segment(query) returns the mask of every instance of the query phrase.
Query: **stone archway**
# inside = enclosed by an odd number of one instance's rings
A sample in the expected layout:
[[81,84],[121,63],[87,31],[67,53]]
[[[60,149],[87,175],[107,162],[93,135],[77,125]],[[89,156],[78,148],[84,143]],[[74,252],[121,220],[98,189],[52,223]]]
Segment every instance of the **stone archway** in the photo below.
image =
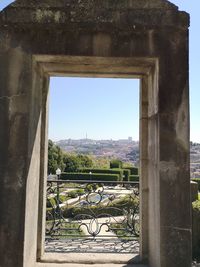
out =
[[[44,185],[46,153],[46,119],[48,96],[48,80],[50,75],[72,72],[80,74],[96,70],[96,75],[132,75],[142,79],[141,151],[142,177],[141,183],[142,203],[142,217],[141,260],[154,267],[189,267],[191,262],[191,228],[189,162],[189,107],[188,84],[188,36],[189,16],[184,12],[180,12],[176,6],[165,0],[123,0],[119,1],[109,0],[50,0],[38,1],[18,0],[0,13],[0,152],[0,193],[1,205],[0,232],[1,236],[0,265],[8,267],[57,266],[55,262],[41,263],[42,245],[43,210],[41,204],[44,200]],[[63,267],[68,265],[62,262]]]

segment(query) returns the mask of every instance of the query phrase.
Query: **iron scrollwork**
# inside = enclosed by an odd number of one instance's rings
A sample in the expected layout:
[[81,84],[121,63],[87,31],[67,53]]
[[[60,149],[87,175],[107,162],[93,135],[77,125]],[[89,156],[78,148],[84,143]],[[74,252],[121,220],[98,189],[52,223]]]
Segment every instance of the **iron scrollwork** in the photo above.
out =
[[[113,251],[119,251],[119,246],[121,252],[127,252],[127,246],[130,250],[130,244],[134,242],[138,245],[139,229],[139,183],[128,182],[119,184],[112,182],[108,183],[88,181],[68,181],[57,180],[53,181],[48,181],[47,188],[47,200],[46,223],[46,247],[47,251],[51,251],[49,244],[53,242],[62,243],[63,248],[68,248],[67,251],[73,251],[70,244],[74,243],[74,251],[79,250],[82,246],[82,250],[89,240],[93,242],[97,245],[100,240],[103,240],[104,246],[109,241]],[[103,251],[106,251],[105,246]]]

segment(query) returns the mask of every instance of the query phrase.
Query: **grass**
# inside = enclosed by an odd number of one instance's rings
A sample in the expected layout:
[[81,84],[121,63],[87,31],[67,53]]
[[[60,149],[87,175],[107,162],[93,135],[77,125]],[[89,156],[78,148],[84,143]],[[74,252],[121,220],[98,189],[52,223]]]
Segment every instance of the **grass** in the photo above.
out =
[[[134,239],[139,238],[139,229],[135,229],[134,231],[133,227],[134,226],[131,227],[126,224],[128,223],[112,223],[110,226],[111,231],[115,233],[117,236],[119,238],[123,240],[132,240],[134,237]],[[135,225],[136,228],[140,226],[139,225],[137,222]],[[136,230],[136,233],[135,231]]]
[[[73,236],[78,237],[85,236],[84,232],[80,229],[79,224],[75,223],[62,223],[53,229],[55,229],[55,232],[51,232],[53,233],[49,235],[53,238],[60,239],[72,238]],[[47,229],[51,229],[52,225],[54,222],[53,220],[50,220],[46,222],[46,227]],[[57,220],[56,219],[55,224],[56,226],[56,222],[58,222],[59,221]],[[57,227],[57,231],[56,229]]]

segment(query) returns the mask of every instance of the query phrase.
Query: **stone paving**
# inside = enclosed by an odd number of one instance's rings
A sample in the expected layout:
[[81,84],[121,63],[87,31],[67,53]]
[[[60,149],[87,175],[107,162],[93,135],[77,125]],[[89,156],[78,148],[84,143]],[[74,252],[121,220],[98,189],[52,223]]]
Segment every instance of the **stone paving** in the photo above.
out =
[[[118,216],[111,218],[98,218],[87,220],[82,220],[81,223],[82,225],[80,227],[84,234],[82,237],[78,236],[71,236],[67,238],[63,236],[62,238],[54,237],[46,238],[45,251],[48,252],[81,252],[85,253],[86,252],[90,252],[101,253],[99,252],[108,253],[132,253],[136,254],[139,253],[139,240],[135,237],[128,237],[118,238],[112,231],[108,231],[107,223],[113,223],[120,222],[124,220],[124,216]],[[97,236],[92,235],[99,232]],[[90,235],[88,231],[88,230],[90,230]]]
[[136,240],[121,241],[118,239],[111,239],[93,238],[89,238],[85,239],[78,238],[76,239],[49,240],[46,240],[45,249],[46,252],[63,253],[73,252],[86,253],[131,253],[138,254],[139,252],[139,242]]

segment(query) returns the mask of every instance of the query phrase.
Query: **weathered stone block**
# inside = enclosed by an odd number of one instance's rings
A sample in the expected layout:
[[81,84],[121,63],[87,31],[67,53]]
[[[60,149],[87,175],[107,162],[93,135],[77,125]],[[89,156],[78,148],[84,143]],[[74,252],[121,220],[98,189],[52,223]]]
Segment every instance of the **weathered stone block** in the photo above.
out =
[[191,257],[191,211],[189,165],[189,115],[188,60],[188,38],[189,14],[179,11],[175,5],[165,0],[17,0],[0,13],[0,176],[0,237],[0,267],[25,267],[46,266],[50,264],[39,262],[43,254],[45,219],[45,184],[47,153],[48,80],[51,75],[70,75],[82,76],[91,74],[92,77],[136,77],[142,80],[141,87],[141,164],[142,168],[141,187],[141,206],[142,230],[141,259],[153,267],[190,267]]

